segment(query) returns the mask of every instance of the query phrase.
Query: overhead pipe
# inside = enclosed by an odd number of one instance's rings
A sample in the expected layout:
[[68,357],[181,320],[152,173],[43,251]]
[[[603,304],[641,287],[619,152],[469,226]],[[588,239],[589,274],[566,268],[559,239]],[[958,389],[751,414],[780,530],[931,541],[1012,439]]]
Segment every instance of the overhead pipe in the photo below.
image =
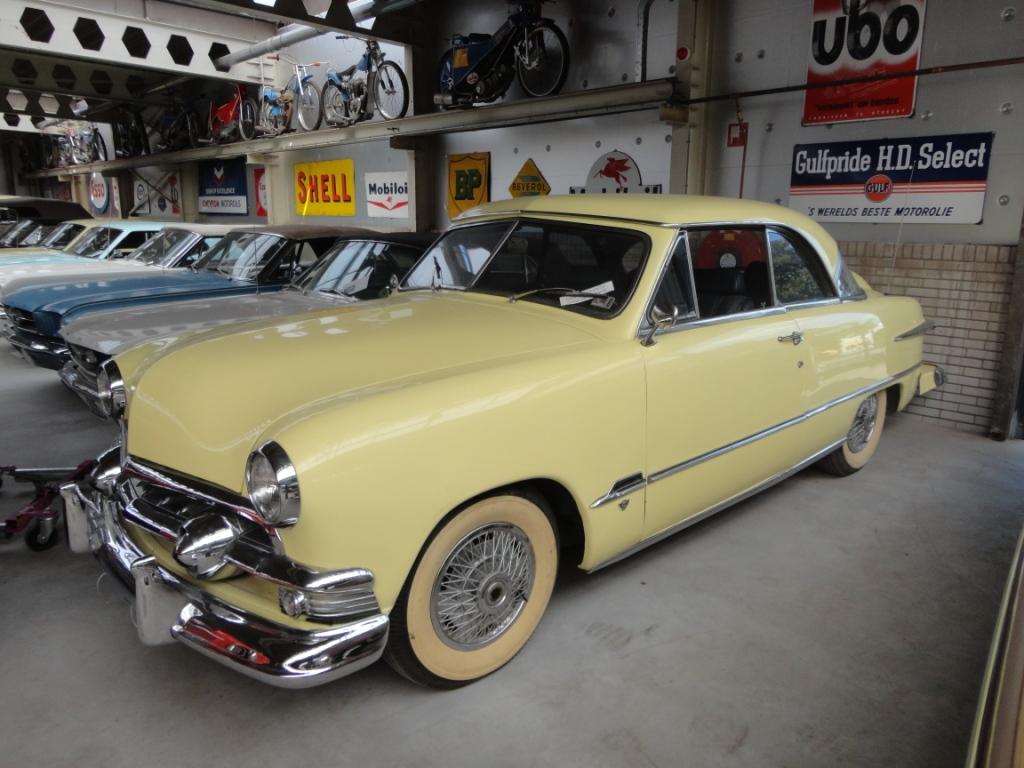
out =
[[220,57],[214,63],[217,68],[228,68],[232,65],[253,59],[258,57],[324,34],[323,30],[296,24],[284,28],[280,33],[263,41]]

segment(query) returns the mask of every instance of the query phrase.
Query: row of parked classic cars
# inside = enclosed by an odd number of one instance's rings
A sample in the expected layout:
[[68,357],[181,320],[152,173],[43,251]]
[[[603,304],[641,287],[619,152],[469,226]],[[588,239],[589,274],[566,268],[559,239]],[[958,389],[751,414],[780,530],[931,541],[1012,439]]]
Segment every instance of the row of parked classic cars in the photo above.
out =
[[83,480],[64,485],[65,525],[71,548],[97,554],[134,594],[134,622],[143,643],[180,642],[247,675],[283,687],[310,687],[351,673],[384,656],[402,675],[424,684],[451,688],[487,675],[509,662],[530,638],[547,606],[561,560],[592,572],[750,496],[815,462],[840,476],[863,468],[879,443],[886,416],[942,382],[941,371],[921,360],[927,323],[913,299],[881,296],[845,266],[835,242],[821,226],[790,209],[747,201],[666,195],[542,197],[486,204],[459,218],[442,236],[384,234],[332,226],[223,226],[106,220],[76,222],[84,229],[65,246],[0,254],[0,291],[6,339],[28,361],[54,370],[96,413],[119,423],[121,437]]

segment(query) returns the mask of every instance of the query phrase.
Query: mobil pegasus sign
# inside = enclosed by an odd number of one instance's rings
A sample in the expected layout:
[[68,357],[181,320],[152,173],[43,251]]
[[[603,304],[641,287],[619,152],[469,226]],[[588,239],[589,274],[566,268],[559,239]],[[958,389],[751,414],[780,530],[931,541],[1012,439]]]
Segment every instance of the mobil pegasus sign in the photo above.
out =
[[796,145],[794,149],[790,187],[790,205],[819,221],[950,223],[965,224],[980,223],[982,219],[994,133],[968,133],[897,139],[888,139]]

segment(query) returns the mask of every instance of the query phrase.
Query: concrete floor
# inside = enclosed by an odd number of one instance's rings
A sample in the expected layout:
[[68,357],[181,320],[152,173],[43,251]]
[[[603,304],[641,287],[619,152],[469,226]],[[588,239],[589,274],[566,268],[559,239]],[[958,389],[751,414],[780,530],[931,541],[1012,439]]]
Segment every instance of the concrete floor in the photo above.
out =
[[[891,419],[873,464],[852,479],[834,479],[813,470],[595,576],[564,572],[545,620],[523,653],[504,670],[468,688],[442,694],[411,686],[381,665],[324,688],[295,693],[272,689],[228,671],[179,646],[148,649],[137,642],[121,592],[92,559],[59,549],[34,555],[18,540],[0,545],[0,766],[30,766],[366,765],[371,766],[586,766],[959,766],[963,758],[1002,585],[1024,513],[1024,443],[1000,444],[902,418]],[[72,465],[106,447],[113,431],[84,411],[52,374],[0,353],[0,462]],[[7,485],[0,494],[0,512],[10,512],[17,496]]]

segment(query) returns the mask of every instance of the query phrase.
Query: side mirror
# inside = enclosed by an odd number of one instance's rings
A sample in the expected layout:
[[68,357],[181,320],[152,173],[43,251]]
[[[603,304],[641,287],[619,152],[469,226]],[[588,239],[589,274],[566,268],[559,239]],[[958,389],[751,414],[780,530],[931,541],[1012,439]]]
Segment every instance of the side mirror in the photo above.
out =
[[678,318],[679,311],[677,306],[673,305],[671,311],[667,312],[655,304],[650,311],[649,319],[651,324],[651,328],[643,338],[642,343],[643,346],[652,346],[655,342],[655,337],[657,333],[665,331],[672,327]]

